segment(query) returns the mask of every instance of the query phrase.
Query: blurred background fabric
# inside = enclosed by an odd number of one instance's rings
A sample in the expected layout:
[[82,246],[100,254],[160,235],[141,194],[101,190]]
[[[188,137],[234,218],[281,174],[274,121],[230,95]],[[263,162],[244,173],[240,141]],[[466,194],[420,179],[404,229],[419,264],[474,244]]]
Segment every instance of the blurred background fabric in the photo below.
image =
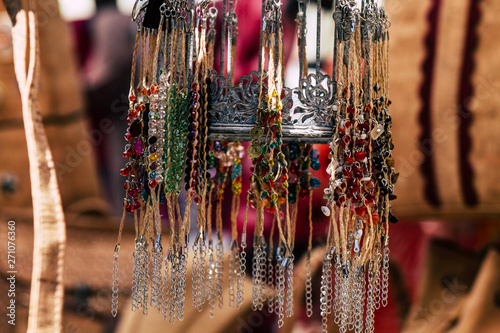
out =
[[393,29],[391,29],[390,77],[394,139],[396,164],[400,173],[398,185],[398,201],[394,203],[395,213],[401,217],[436,217],[462,219],[466,218],[493,217],[498,218],[500,194],[498,185],[500,176],[494,171],[499,165],[500,147],[496,143],[499,139],[499,116],[500,62],[495,55],[500,45],[497,32],[500,22],[493,13],[500,8],[497,1],[462,0],[458,1],[438,0],[417,2],[405,1],[388,1],[387,6]]

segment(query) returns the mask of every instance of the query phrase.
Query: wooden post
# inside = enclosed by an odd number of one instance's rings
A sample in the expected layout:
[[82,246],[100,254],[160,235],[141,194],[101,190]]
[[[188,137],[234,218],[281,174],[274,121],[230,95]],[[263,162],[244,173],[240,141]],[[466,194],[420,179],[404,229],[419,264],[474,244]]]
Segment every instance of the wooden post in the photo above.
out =
[[31,187],[33,206],[34,240],[33,263],[28,325],[28,332],[61,332],[63,296],[64,290],[63,280],[65,245],[66,241],[65,222],[53,159],[42,123],[38,100],[39,63],[38,58],[39,50],[35,0],[28,0],[28,7],[26,11],[21,0],[3,0],[13,24],[12,31],[15,70],[22,101],[22,112],[29,157]]

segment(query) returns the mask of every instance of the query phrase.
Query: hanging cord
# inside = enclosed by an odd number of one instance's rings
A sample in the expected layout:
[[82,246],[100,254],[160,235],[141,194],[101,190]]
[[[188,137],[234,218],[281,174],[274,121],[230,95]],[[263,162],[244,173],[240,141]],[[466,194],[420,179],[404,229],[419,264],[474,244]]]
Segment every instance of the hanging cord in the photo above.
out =
[[[126,215],[127,213],[124,206],[119,226],[119,230],[117,240],[113,254],[114,258],[113,263],[113,276],[112,299],[111,312],[113,317],[116,317],[118,310],[119,283],[118,264],[118,260],[121,243]],[[133,55],[132,59],[131,78],[130,83],[129,94],[130,108],[134,107],[133,106],[133,102],[130,100],[130,96],[134,95],[134,85],[136,66],[137,60],[137,56],[141,34],[140,35],[140,30],[138,27],[136,34],[134,45]],[[128,196],[127,190],[125,200],[127,200]],[[130,181],[130,174],[127,179]]]
[[[139,27],[136,32],[136,35],[134,45],[132,61],[131,74],[130,82],[129,95],[130,96],[134,94],[134,84],[136,71],[137,59],[137,55],[139,46],[139,42],[141,39],[141,30]],[[133,104],[132,100],[130,103]]]
[[[201,64],[200,64],[202,76],[203,97],[202,112],[203,114],[199,118],[204,122],[202,127],[204,130],[202,143],[200,146],[200,152],[202,159],[203,165],[201,178],[202,180],[201,184],[199,184],[200,188],[201,202],[200,200],[198,219],[199,221],[201,219],[200,225],[203,225],[207,215],[206,204],[209,182],[207,178],[208,160],[206,154],[208,146],[208,116],[209,118],[208,109],[208,103],[207,80],[209,71],[208,64],[210,55],[206,52],[207,45],[206,34],[207,30],[206,17],[206,11],[203,11],[202,31],[200,41],[200,48],[203,52],[203,54],[200,58]],[[218,212],[216,216],[220,216]],[[199,226],[197,230],[201,230]],[[210,196],[208,200],[210,201]]]
[[[170,47],[169,53],[167,52],[169,60],[168,67],[168,89],[166,90],[167,98],[166,119],[168,139],[166,143],[167,145],[167,161],[166,166],[168,171],[172,166],[172,154],[173,156],[172,147],[173,143],[171,142],[172,138],[171,134],[173,129],[171,127],[172,118],[174,117],[173,113],[172,104],[170,101],[170,96],[174,93],[176,76],[177,52],[176,53],[177,45],[178,30],[174,22],[169,38],[170,44],[166,43],[165,48]],[[171,233],[170,237],[171,239],[170,243],[171,247],[178,242],[179,238],[175,231],[176,221],[176,216],[175,212],[176,208],[176,204],[178,201],[178,195],[174,193],[166,193],[167,206],[170,224]],[[189,206],[186,206],[186,210],[189,210]],[[181,223],[179,219],[179,230]],[[175,19],[172,16],[172,21]]]

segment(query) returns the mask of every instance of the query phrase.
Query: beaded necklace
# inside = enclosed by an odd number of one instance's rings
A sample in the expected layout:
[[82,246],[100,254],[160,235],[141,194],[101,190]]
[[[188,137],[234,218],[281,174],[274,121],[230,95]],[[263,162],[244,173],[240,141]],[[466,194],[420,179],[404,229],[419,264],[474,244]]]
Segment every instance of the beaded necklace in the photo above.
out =
[[[363,0],[359,8],[350,0],[338,0],[335,5],[334,71],[330,77],[320,71],[321,1],[317,1],[316,71],[309,74],[305,51],[307,0],[298,0],[299,84],[297,88],[285,88],[282,13],[280,0],[263,0],[258,70],[234,83],[236,45],[239,28],[235,0],[223,0],[220,70],[219,75],[213,70],[217,11],[210,0],[203,0],[195,5],[194,0],[137,1],[133,15],[138,24],[130,89],[125,152],[126,164],[121,173],[126,177],[124,207],[113,263],[112,315],[118,312],[118,257],[123,227],[128,212],[133,216],[136,236],[131,297],[132,310],[140,310],[146,315],[152,306],[172,323],[184,318],[188,264],[191,260],[192,306],[201,312],[205,306],[212,317],[223,306],[224,274],[228,275],[228,305],[240,309],[244,303],[249,209],[255,208],[252,268],[252,309],[276,313],[278,326],[283,327],[285,318],[294,316],[294,253],[297,224],[307,223],[309,231],[304,267],[306,316],[313,314],[312,254],[314,225],[312,209],[314,191],[321,183],[313,174],[320,169],[319,154],[310,142],[326,142],[325,127],[331,128],[327,186],[323,191],[327,203],[320,208],[329,221],[321,272],[319,305],[323,332],[327,332],[329,314],[342,330],[373,331],[374,311],[388,302],[389,222],[398,222],[391,212],[390,200],[395,200],[394,185],[398,177],[394,167],[388,92],[388,20],[384,10],[372,0]],[[247,154],[253,164],[241,235],[239,239],[238,221],[242,187],[244,149],[239,140],[250,140]],[[231,209],[227,216],[230,225],[229,270],[224,266],[224,209],[227,202]],[[166,208],[169,224],[169,244],[165,255],[162,246],[162,205]],[[306,200],[309,206],[306,220],[299,219],[299,200]],[[134,89],[137,54],[141,54],[138,86]],[[189,243],[192,222],[197,221],[193,242]],[[296,136],[303,126],[309,130],[305,137]],[[225,123],[228,133],[221,133],[217,122]],[[178,201],[184,190],[186,197],[185,205]],[[231,201],[223,200],[230,189]]]

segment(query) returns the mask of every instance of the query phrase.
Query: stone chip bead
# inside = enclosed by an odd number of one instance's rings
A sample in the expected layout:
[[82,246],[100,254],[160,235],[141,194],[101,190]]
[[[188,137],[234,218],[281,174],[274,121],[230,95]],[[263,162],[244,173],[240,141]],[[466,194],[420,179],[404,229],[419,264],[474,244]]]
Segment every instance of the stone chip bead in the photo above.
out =
[[374,127],[370,133],[372,140],[376,140],[383,134],[384,130],[384,126],[379,123]]
[[358,229],[354,234],[354,238],[358,240],[362,237],[363,233],[363,230],[362,229]]
[[365,159],[366,157],[366,153],[363,151],[359,151],[354,154],[354,157],[356,161],[361,161]]

